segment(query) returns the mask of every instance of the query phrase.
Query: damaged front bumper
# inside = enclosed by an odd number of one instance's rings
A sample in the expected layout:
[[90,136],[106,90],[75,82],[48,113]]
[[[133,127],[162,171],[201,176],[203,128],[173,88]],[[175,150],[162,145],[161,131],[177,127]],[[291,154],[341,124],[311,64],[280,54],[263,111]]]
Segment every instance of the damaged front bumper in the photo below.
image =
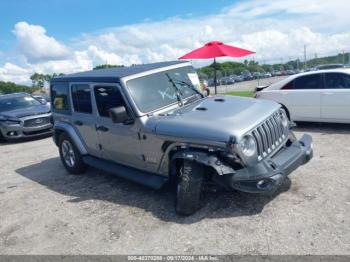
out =
[[225,180],[223,182],[231,188],[241,191],[252,193],[272,193],[278,189],[288,175],[300,166],[308,162],[313,156],[313,151],[312,136],[305,134],[300,140],[294,142],[288,147],[284,148],[272,157],[263,160],[254,166],[244,168],[236,171],[232,174],[223,175],[220,180]]

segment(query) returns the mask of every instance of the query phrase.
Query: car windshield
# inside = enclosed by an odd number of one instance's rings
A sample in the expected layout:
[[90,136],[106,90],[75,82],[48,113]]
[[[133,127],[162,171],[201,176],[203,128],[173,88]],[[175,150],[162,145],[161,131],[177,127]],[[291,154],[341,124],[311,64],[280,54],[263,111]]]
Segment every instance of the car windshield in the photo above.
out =
[[[127,86],[129,89],[131,95],[140,111],[146,113],[159,109],[178,102],[178,96],[177,92],[179,91],[181,99],[185,99],[196,94],[200,94],[199,87],[199,80],[195,70],[189,66],[187,67],[177,68],[141,77],[127,81]],[[177,88],[173,85],[175,84]]]
[[37,100],[30,96],[18,96],[16,97],[0,98],[0,112],[10,111],[18,109],[26,108],[34,106],[41,105]]

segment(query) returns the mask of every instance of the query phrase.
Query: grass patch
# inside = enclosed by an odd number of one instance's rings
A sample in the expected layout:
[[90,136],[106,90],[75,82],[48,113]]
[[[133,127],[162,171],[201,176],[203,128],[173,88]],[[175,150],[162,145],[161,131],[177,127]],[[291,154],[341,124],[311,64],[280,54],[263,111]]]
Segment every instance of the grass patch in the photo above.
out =
[[252,97],[254,96],[254,92],[250,91],[237,91],[233,92],[229,92],[224,95],[228,95],[237,96],[248,97]]

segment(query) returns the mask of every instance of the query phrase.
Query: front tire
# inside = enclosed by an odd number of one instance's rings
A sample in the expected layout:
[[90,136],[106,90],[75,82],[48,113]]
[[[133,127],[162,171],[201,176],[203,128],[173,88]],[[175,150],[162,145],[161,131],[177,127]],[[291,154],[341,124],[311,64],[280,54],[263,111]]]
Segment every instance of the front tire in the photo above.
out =
[[176,205],[176,211],[178,214],[188,216],[193,214],[200,209],[201,205],[201,198],[203,190],[204,180],[204,170],[203,166],[197,163],[192,161],[184,160],[183,164],[179,171],[177,186]]
[[2,134],[1,129],[0,131],[0,142],[4,142],[5,140]]
[[67,171],[71,174],[80,174],[85,172],[87,167],[83,160],[82,156],[72,140],[66,133],[64,133],[60,136],[59,141],[59,152],[61,160]]
[[286,106],[285,106],[282,104],[281,103],[281,107],[285,112],[289,120],[290,122],[291,120],[291,118],[290,113]]

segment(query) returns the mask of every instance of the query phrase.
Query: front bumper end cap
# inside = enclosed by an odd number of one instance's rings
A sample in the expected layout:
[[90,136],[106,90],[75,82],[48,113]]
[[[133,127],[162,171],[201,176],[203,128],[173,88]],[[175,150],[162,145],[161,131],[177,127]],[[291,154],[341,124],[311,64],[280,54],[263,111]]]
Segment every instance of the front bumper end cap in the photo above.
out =
[[300,166],[303,165],[311,160],[313,156],[313,144],[312,137],[305,133],[302,138],[298,141],[293,142],[290,146],[280,151],[271,158],[265,159],[256,165],[239,170],[236,171],[236,173],[231,175],[230,182],[232,188],[241,191],[251,193],[266,193],[270,194],[275,192],[278,188],[282,186],[286,177]]

